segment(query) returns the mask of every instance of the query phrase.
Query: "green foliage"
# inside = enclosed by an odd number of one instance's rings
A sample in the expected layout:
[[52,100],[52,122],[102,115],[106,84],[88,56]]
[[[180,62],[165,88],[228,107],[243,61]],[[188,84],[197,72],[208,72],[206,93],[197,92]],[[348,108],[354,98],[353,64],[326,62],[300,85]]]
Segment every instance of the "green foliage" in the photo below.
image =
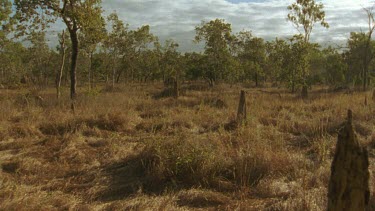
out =
[[29,33],[30,32],[24,29],[32,29],[31,31],[43,29],[49,26],[49,24],[55,22],[57,18],[61,18],[67,26],[70,31],[77,31],[81,28],[83,32],[89,32],[104,22],[101,16],[102,11],[101,4],[101,0],[48,0],[50,1],[38,0],[33,1],[25,0],[15,0],[14,3],[16,7],[16,16],[19,21],[18,28],[21,35]]
[[207,67],[203,69],[203,77],[209,81],[210,85],[214,84],[217,79],[223,79],[230,74],[230,70],[231,60],[230,58],[231,56],[229,48],[230,44],[234,39],[234,37],[231,33],[231,24],[227,23],[220,19],[216,19],[209,22],[202,21],[201,25],[195,27],[196,33],[195,41],[198,42],[205,41],[205,49],[206,61],[208,65]]
[[264,69],[266,61],[266,44],[262,38],[255,37],[251,35],[251,32],[245,31],[241,31],[237,36],[237,40],[236,53],[239,60],[242,66],[243,70],[243,79],[248,80],[254,80],[257,86],[260,79],[265,77],[266,74]]
[[194,52],[192,53],[186,53],[184,54],[185,66],[186,78],[190,80],[195,80],[200,79],[203,75],[203,71],[205,64],[205,56],[201,54]]
[[[293,58],[296,65],[296,70],[292,74],[292,80],[288,80],[292,83],[292,92],[295,88],[295,84],[299,85],[300,84],[306,89],[310,84],[311,80],[309,80],[310,74],[309,69],[308,71],[310,61],[309,60],[309,52],[313,46],[309,44],[311,34],[314,27],[316,23],[320,23],[321,26],[328,28],[329,26],[325,19],[325,13],[323,10],[324,7],[322,3],[317,4],[314,0],[295,0],[297,1],[288,7],[289,13],[287,17],[289,21],[293,24],[295,28],[299,31],[300,35],[294,36],[290,41],[295,43],[292,46],[292,50],[294,53],[298,53],[297,58]],[[300,31],[301,26],[303,28],[303,32]]]
[[173,78],[177,79],[181,74],[180,73],[182,59],[179,57],[181,56],[177,49],[179,46],[179,44],[172,40],[166,40],[164,45],[161,50],[160,68],[162,69],[162,73],[164,81],[169,78]]
[[320,81],[320,73],[322,70],[324,65],[317,44],[303,42],[305,41],[302,35],[295,35],[293,38],[289,39],[289,44],[287,41],[278,39],[266,43],[267,58],[267,63],[265,66],[270,77],[274,82],[283,83],[293,92],[303,86],[311,86],[312,84]]
[[19,85],[21,80],[22,76],[26,74],[26,69],[25,67],[27,62],[26,57],[28,53],[25,47],[20,43],[10,42],[5,45],[0,53],[0,60],[2,64],[0,66],[0,70],[1,76],[0,83],[4,85],[15,86]]
[[322,3],[317,4],[314,0],[296,0],[296,2],[289,6],[288,5],[288,10],[290,11],[287,17],[289,21],[291,21],[294,26],[298,29],[303,26],[304,34],[304,40],[305,42],[309,42],[311,33],[313,28],[316,23],[320,23],[323,27],[328,28],[329,26],[327,22],[325,20],[325,13],[323,10],[324,7]]
[[18,35],[20,36],[38,31],[43,31],[49,24],[54,22],[59,18],[64,22],[69,32],[71,40],[71,71],[70,69],[71,86],[70,95],[72,100],[74,100],[76,95],[76,73],[79,50],[79,45],[78,32],[80,31],[84,34],[88,34],[96,30],[95,28],[102,25],[104,21],[101,15],[102,11],[101,4],[101,0],[48,0],[50,1],[38,0],[31,1],[27,0],[15,0],[14,3],[16,10],[15,16],[19,22],[18,27]]
[[12,9],[12,5],[11,1],[7,0],[0,0],[0,22],[1,26],[0,31],[0,50],[1,50],[8,40],[7,36],[12,29],[12,24],[14,23],[14,19],[10,18],[11,17]]
[[[256,85],[267,82],[280,86],[284,85],[293,91],[319,83],[324,83],[333,87],[346,85],[363,83],[371,77],[371,69],[375,69],[374,52],[375,42],[370,40],[372,14],[370,10],[366,10],[370,23],[370,33],[351,33],[348,43],[348,50],[342,53],[330,48],[322,49],[316,44],[310,42],[310,36],[314,27],[318,25],[328,28],[322,3],[317,3],[313,0],[297,0],[288,7],[288,19],[301,33],[289,39],[277,39],[265,42],[262,38],[256,37],[249,31],[243,31],[233,36],[231,24],[219,19],[203,22],[195,27],[195,42],[204,42],[204,52],[200,53],[195,52],[180,54],[177,43],[171,38],[162,43],[151,32],[150,26],[146,25],[135,29],[131,28],[115,13],[110,14],[105,20],[102,16],[101,0],[53,0],[49,1],[39,0],[32,1],[24,0],[14,0],[14,14],[12,10],[12,0],[0,0],[0,21],[2,25],[0,32],[0,62],[1,84],[19,84],[24,77],[36,84],[47,84],[49,80],[55,80],[55,73],[62,58],[47,46],[45,29],[59,19],[65,23],[70,36],[66,37],[66,56],[71,58],[70,62],[66,62],[66,67],[70,66],[70,75],[64,68],[63,75],[65,82],[78,69],[78,79],[82,81],[94,81],[118,83],[122,80],[144,82],[159,80],[167,82],[171,80],[207,80],[211,85],[220,80],[231,83],[254,81]],[[10,38],[13,24],[17,26],[17,35],[22,36],[30,44],[26,47]],[[61,52],[60,46],[57,51]]]
[[346,84],[346,77],[348,69],[348,65],[345,62],[344,57],[337,52],[337,50],[335,50],[330,47],[323,51],[325,55],[325,67],[326,71],[325,76],[326,83],[330,85],[335,87],[342,86]]
[[288,44],[285,40],[282,40],[277,38],[273,41],[268,41],[266,44],[266,49],[268,57],[267,58],[266,68],[270,79],[276,83],[281,83],[284,81],[285,75],[285,70],[287,70],[289,66],[289,62],[290,48]]
[[[349,67],[347,75],[347,81],[356,84],[363,83],[365,79],[365,69],[366,65],[374,65],[370,62],[373,62],[374,55],[373,52],[375,52],[375,41],[371,40],[369,44],[367,42],[367,34],[360,32],[361,33],[352,32],[349,39],[347,43],[349,50],[345,54],[346,61]],[[365,56],[367,58],[365,63],[364,59]]]

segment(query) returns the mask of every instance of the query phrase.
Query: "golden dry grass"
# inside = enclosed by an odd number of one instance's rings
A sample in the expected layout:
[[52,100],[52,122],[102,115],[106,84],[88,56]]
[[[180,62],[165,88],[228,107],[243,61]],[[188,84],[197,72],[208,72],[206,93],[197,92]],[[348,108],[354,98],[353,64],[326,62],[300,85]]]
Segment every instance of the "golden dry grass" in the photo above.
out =
[[[0,90],[0,210],[201,210],[325,210],[331,159],[334,151],[337,131],[344,120],[347,109],[353,109],[355,126],[360,141],[369,148],[371,162],[370,171],[374,172],[375,144],[375,103],[364,104],[365,95],[370,93],[330,93],[315,89],[309,101],[304,101],[282,90],[246,88],[248,115],[247,124],[235,129],[227,127],[228,123],[234,120],[240,91],[243,87],[221,85],[211,89],[201,86],[186,87],[183,95],[177,100],[159,95],[163,90],[162,85],[127,85],[111,91],[84,93],[79,96],[75,116],[69,109],[69,101],[66,97],[57,102],[52,89],[42,91],[18,90]],[[375,184],[372,177],[371,182],[373,188]],[[375,189],[371,190],[373,199]]]

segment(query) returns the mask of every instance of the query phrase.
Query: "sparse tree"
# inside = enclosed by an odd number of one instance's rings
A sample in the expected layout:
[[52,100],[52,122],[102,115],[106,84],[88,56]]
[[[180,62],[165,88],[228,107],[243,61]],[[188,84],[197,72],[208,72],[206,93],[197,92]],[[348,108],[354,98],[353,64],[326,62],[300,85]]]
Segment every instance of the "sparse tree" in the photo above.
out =
[[[304,48],[309,48],[310,37],[313,29],[316,23],[318,23],[325,28],[329,27],[328,23],[325,20],[325,13],[323,9],[324,7],[322,3],[317,3],[313,0],[295,0],[297,1],[288,7],[289,13],[287,18],[299,32],[303,37]],[[303,82],[302,91],[302,96],[307,96],[307,89],[308,85],[307,83],[307,79],[309,75],[309,70],[307,69],[308,65],[306,65],[302,70],[302,76]],[[305,59],[308,57],[308,50],[306,55],[304,55]],[[300,30],[301,27],[304,30]]]
[[368,18],[368,31],[365,35],[365,46],[363,49],[364,53],[363,54],[362,60],[363,64],[363,91],[366,91],[368,87],[369,83],[368,77],[369,73],[369,66],[371,62],[374,57],[374,52],[372,47],[371,44],[372,35],[375,29],[375,22],[373,10],[373,7],[369,8],[364,8]]
[[48,68],[50,64],[51,58],[51,52],[47,44],[46,35],[45,31],[33,31],[27,36],[26,41],[28,41],[32,44],[28,47],[27,66],[29,71],[29,76],[32,76],[34,82],[41,87],[47,84],[48,77],[51,73]]
[[101,22],[100,21],[100,25],[87,29],[87,33],[82,33],[80,39],[82,40],[81,43],[81,47],[88,58],[88,70],[87,68],[88,76],[88,86],[89,92],[91,89],[93,84],[94,78],[94,74],[92,70],[93,57],[95,50],[96,50],[99,43],[104,40],[106,34],[105,25],[105,21]]
[[323,50],[325,62],[324,61],[326,71],[324,75],[326,83],[332,86],[336,87],[343,86],[346,82],[345,78],[347,74],[348,69],[348,65],[345,62],[343,55],[342,55],[336,50],[330,47],[328,48]]
[[263,39],[258,37],[252,36],[250,32],[243,31],[239,33],[238,38],[238,56],[244,68],[245,78],[247,79],[251,79],[255,81],[256,87],[258,87],[259,83],[261,77],[265,77],[264,66],[266,58],[266,47],[265,43]]
[[[352,32],[349,39],[347,44],[349,49],[345,54],[348,66],[349,66],[349,70],[347,79],[352,82],[356,85],[362,85],[363,89],[365,90],[368,84],[369,73],[367,73],[372,62],[374,57],[373,53],[375,48],[375,41],[371,40],[368,44],[368,37],[365,33],[359,32]],[[365,59],[363,59],[366,58],[366,62]]]
[[51,0],[47,1],[43,0],[15,0],[14,4],[16,8],[16,16],[19,21],[18,29],[20,29],[23,34],[29,31],[26,27],[26,24],[29,29],[36,30],[42,29],[49,24],[54,22],[58,19],[61,19],[67,27],[72,45],[71,66],[70,74],[71,78],[70,96],[73,101],[72,104],[72,108],[74,108],[74,101],[76,97],[76,75],[77,63],[79,48],[79,43],[78,32],[81,31],[84,33],[89,32],[90,30],[103,22],[101,15],[102,11],[101,4],[101,0]]
[[205,41],[205,54],[207,57],[208,66],[204,73],[204,77],[209,81],[210,86],[213,86],[217,79],[224,78],[229,74],[229,70],[230,62],[231,55],[229,49],[229,44],[233,41],[234,37],[231,34],[231,24],[227,23],[223,20],[219,19],[216,19],[209,22],[202,21],[201,25],[195,27],[196,33],[195,41],[198,42]]
[[120,52],[125,39],[128,34],[128,25],[125,25],[123,21],[119,19],[119,18],[116,12],[112,13],[107,17],[108,23],[111,27],[111,31],[108,34],[104,42],[105,47],[109,54],[111,58],[111,63],[112,63],[111,67],[112,71],[112,89],[115,85],[115,83],[117,70],[119,63],[119,59],[121,52]]

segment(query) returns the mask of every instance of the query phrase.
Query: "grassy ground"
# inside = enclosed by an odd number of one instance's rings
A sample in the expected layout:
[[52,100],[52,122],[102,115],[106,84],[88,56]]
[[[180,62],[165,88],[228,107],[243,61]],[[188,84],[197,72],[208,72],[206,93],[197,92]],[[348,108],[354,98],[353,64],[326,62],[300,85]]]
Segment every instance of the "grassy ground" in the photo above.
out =
[[[365,93],[326,92],[314,89],[309,100],[304,101],[286,92],[269,89],[245,89],[247,93],[248,124],[235,129],[228,124],[235,119],[240,87],[220,85],[212,89],[197,85],[186,86],[184,93],[178,100],[159,96],[163,89],[161,85],[142,86],[134,85],[108,91],[81,93],[76,108],[76,114],[72,115],[67,97],[57,101],[53,89],[41,91],[19,90],[0,90],[0,210],[198,210],[202,209],[221,210],[325,210],[330,167],[339,128],[349,108],[353,110],[355,126],[360,141],[370,149],[370,172],[374,172],[375,144],[375,104],[370,98],[365,106]],[[375,194],[373,175],[371,181],[372,190],[371,199]]]

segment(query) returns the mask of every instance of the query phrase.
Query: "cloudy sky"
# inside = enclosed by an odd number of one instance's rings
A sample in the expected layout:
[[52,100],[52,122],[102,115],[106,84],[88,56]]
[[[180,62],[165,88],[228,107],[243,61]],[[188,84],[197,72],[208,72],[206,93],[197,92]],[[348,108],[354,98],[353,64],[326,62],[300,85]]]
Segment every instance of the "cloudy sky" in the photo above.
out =
[[[232,28],[235,33],[242,30],[248,30],[252,31],[254,35],[270,40],[276,37],[289,37],[298,32],[286,19],[288,13],[287,6],[294,2],[293,0],[103,0],[103,7],[107,14],[116,11],[121,19],[126,23],[129,23],[131,28],[136,28],[147,24],[151,26],[152,33],[158,36],[162,41],[166,39],[173,39],[179,43],[181,51],[185,51],[200,50],[200,47],[192,42],[195,35],[194,27],[200,24],[202,20],[208,21],[217,18],[223,19],[232,24]],[[330,26],[329,30],[319,27],[314,28],[311,40],[317,42],[324,44],[337,43],[344,44],[348,37],[351,31],[367,31],[367,20],[366,15],[362,8],[374,4],[369,0],[315,0],[323,3],[325,7],[326,19]]]

